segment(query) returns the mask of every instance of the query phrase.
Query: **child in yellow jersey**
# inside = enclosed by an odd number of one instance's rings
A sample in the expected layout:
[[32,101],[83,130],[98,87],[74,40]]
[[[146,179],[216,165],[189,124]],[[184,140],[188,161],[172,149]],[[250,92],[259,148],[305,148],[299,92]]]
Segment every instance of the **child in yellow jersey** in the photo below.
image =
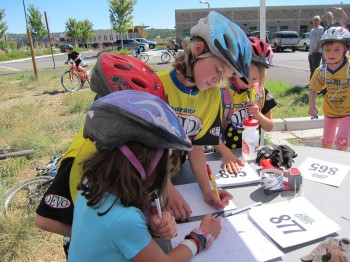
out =
[[325,87],[327,91],[324,97],[323,109],[324,115],[324,128],[322,140],[322,147],[331,149],[334,143],[338,150],[346,151],[350,144],[350,93],[349,64],[346,54],[349,48],[350,40],[350,34],[347,29],[340,27],[331,27],[322,35],[321,39],[323,54],[328,62],[316,69],[310,82],[312,85],[309,91],[309,108],[308,112],[313,118],[317,118],[318,110],[315,104],[315,96]]
[[[249,69],[251,58],[251,48],[247,37],[240,27],[225,17],[215,12],[210,12],[208,16],[199,20],[197,24],[191,28],[191,40],[186,47],[182,56],[177,57],[173,65],[174,70],[157,74],[146,64],[137,67],[138,61],[126,61],[133,58],[107,53],[101,53],[95,66],[91,81],[91,89],[99,96],[104,96],[112,92],[130,89],[151,92],[160,97],[165,89],[168,104],[173,108],[193,146],[193,150],[188,153],[188,158],[195,177],[202,191],[205,201],[218,209],[224,208],[233,197],[230,193],[224,190],[220,190],[220,201],[212,188],[208,178],[205,155],[203,149],[204,145],[214,145],[219,143],[222,110],[220,92],[216,85],[222,80],[230,78],[234,75],[247,84],[249,80]],[[70,231],[73,214],[72,209],[61,217],[62,209],[44,201],[49,198],[44,197],[37,211],[37,216],[35,222],[37,226],[48,231],[66,235],[70,235]],[[78,164],[75,159],[85,160],[78,157],[83,154],[88,155],[95,152],[95,148],[87,147],[74,150],[75,156],[70,155],[67,163],[63,161],[58,173],[58,177],[67,177],[61,181],[69,181],[71,190],[75,188],[81,176],[81,160]],[[191,210],[186,201],[176,189],[169,179],[169,203],[167,207],[177,220],[185,220],[191,218]],[[68,188],[66,199],[70,198],[70,208],[74,205],[75,197],[74,192],[70,192],[68,183],[64,182],[59,185],[54,182],[46,195],[60,195],[64,187]],[[77,139],[82,139],[81,135],[77,134]],[[87,145],[79,140],[79,144]],[[85,153],[85,149],[92,151]]]
[[233,77],[230,84],[226,86],[225,94],[230,96],[230,101],[233,106],[232,112],[228,115],[224,114],[224,118],[228,118],[222,120],[223,123],[228,122],[223,127],[222,139],[223,143],[214,148],[222,155],[224,167],[227,171],[237,173],[239,166],[243,164],[241,161],[235,162],[235,157],[229,149],[240,148],[242,147],[242,142],[243,120],[248,118],[248,115],[252,115],[259,123],[260,127],[266,131],[271,131],[273,128],[273,124],[271,111],[277,104],[273,97],[265,87],[266,75],[266,69],[270,67],[273,54],[270,45],[262,40],[255,37],[249,37],[253,54],[250,69],[250,81],[249,85],[244,83],[239,79]]

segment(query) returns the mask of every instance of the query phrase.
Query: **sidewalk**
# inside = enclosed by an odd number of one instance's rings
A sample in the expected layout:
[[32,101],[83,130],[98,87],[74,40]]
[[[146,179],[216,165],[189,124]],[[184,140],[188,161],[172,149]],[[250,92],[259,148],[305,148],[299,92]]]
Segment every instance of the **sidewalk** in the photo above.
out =
[[323,131],[323,116],[321,116],[317,119],[311,120],[310,117],[292,118],[274,119],[274,129],[270,132],[265,132],[265,139],[270,142],[274,144],[298,145],[302,145],[316,147],[321,147],[321,139]]
[[[274,119],[274,129],[270,132],[264,132],[265,141],[269,143],[280,145],[282,144],[287,145],[295,145],[315,147],[322,147],[321,139],[323,134],[323,116],[321,116],[317,119],[311,121],[310,117],[294,118]],[[350,148],[346,151],[350,152]]]

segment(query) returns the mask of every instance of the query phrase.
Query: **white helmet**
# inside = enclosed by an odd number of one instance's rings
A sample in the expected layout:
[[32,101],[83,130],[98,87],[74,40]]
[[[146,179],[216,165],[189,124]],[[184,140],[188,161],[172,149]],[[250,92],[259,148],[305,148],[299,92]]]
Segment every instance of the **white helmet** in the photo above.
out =
[[341,42],[349,46],[350,44],[350,33],[346,28],[340,27],[332,27],[330,28],[324,32],[321,38],[320,42],[323,44],[326,42],[334,41],[339,42]]

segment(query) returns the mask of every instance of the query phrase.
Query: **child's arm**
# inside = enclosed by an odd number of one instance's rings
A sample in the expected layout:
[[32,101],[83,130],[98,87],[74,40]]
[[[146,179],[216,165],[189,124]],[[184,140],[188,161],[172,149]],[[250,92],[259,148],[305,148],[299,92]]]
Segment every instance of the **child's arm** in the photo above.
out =
[[318,109],[316,105],[316,100],[315,102],[317,95],[317,91],[316,93],[313,89],[309,89],[309,103],[308,114],[313,117],[317,115],[318,113]]
[[203,197],[208,204],[213,206],[219,209],[223,209],[229,202],[233,197],[230,193],[224,190],[219,190],[220,198],[219,200],[215,192],[211,187],[206,167],[206,158],[204,152],[203,146],[194,145],[192,150],[188,152],[188,157],[191,168],[193,173],[200,188],[203,193]]

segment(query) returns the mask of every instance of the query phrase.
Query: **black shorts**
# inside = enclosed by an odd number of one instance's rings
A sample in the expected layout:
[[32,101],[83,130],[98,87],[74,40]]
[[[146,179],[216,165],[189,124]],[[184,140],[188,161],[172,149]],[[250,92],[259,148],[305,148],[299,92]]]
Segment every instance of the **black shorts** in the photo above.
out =
[[75,158],[68,158],[63,160],[58,170],[58,172],[53,182],[45,193],[36,211],[38,215],[67,224],[72,225],[73,217],[74,206],[71,195],[70,190],[69,182],[72,165]]

